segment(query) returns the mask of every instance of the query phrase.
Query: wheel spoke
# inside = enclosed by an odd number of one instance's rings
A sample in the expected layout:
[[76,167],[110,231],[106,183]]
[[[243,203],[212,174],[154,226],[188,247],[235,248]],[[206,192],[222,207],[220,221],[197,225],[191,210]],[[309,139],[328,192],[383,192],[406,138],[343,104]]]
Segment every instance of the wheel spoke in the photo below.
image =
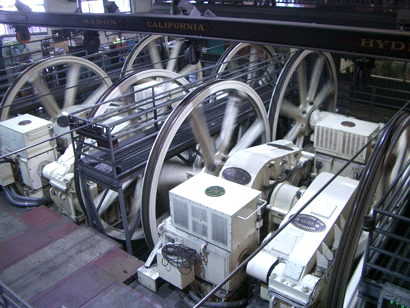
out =
[[302,123],[298,122],[296,122],[294,126],[290,129],[283,139],[292,141],[296,139],[300,134],[302,131],[303,130]]
[[215,151],[211,142],[210,134],[208,128],[205,117],[201,108],[196,108],[190,113],[189,120],[190,124],[195,137],[197,143],[199,144],[202,155],[205,162],[205,166],[208,170],[214,166],[215,166]]
[[134,193],[132,197],[132,208],[135,210],[140,210],[141,204],[141,196],[142,190],[141,192],[142,184],[142,176],[138,176],[136,180],[136,184],[134,188]]
[[335,89],[335,84],[329,81],[328,81],[324,86],[322,89],[315,98],[313,102],[313,106],[314,105],[316,109],[319,108],[327,97],[333,93]]
[[265,84],[269,84],[273,79],[274,75],[274,68],[273,64],[272,64],[267,67],[268,68],[263,69],[263,73],[258,82],[259,86],[261,86]]
[[325,62],[325,59],[323,55],[319,55],[315,62],[315,63],[311,78],[310,80],[309,91],[307,95],[307,102],[312,102],[314,99],[316,95],[318,87],[322,74]]
[[108,85],[107,85],[103,83],[95,90],[91,93],[83,103],[82,105],[86,106],[85,107],[94,105],[95,104],[96,104],[104,92],[108,89]]
[[80,74],[80,69],[81,69],[80,65],[76,64],[71,64],[68,71],[67,76],[67,80],[65,88],[65,94],[64,101],[63,110],[67,108],[67,107],[74,106],[76,98],[77,92],[77,87],[79,82]]
[[299,98],[299,102],[303,109],[307,107],[307,99],[306,101],[307,95],[307,86],[306,67],[306,62],[303,58],[299,65],[297,71],[298,69],[297,77],[298,75],[298,80]]
[[246,131],[239,140],[232,150],[230,151],[229,156],[233,155],[236,152],[242,149],[244,149],[250,147],[264,132],[264,126],[262,122],[258,119],[256,119],[252,124]]
[[40,100],[42,105],[47,112],[51,117],[54,121],[56,119],[61,110],[58,105],[55,99],[52,95],[49,88],[48,88],[46,84],[42,83],[39,75],[37,75],[36,78],[30,80],[29,82],[36,88],[39,99]]
[[163,69],[163,64],[162,64],[158,46],[155,41],[151,41],[148,45],[148,48],[151,61],[154,67],[155,68],[159,69]]
[[99,209],[98,210],[98,214],[101,215],[107,211],[107,210],[113,203],[118,197],[118,193],[115,192],[106,188],[100,193],[98,195],[94,200],[94,204],[98,204]]
[[403,167],[408,160],[409,159],[410,147],[410,128],[407,128],[400,137],[394,150],[394,161],[393,166],[388,178],[388,185],[390,185],[400,172],[403,168]]
[[[116,201],[118,200],[118,193],[112,190],[108,189],[104,189],[94,200],[94,204],[98,204],[99,209],[97,214],[101,215],[106,212],[109,207]],[[132,184],[133,180],[132,180],[125,182],[122,186],[123,191],[124,191]]]
[[172,48],[166,68],[167,70],[174,71],[176,70],[176,67],[178,59],[179,54],[183,44],[183,41],[178,39],[175,42],[175,46]]
[[192,65],[194,64],[190,64],[188,65],[187,65],[182,69],[178,72],[179,75],[184,76],[188,75],[194,72],[199,70],[200,68],[198,64]]
[[299,108],[289,101],[285,99],[284,98],[280,111],[280,115],[291,118],[295,120],[299,119],[301,115],[301,111]]
[[161,171],[160,180],[158,186],[160,191],[168,191],[174,187],[178,185],[187,179],[187,172],[192,170],[192,168],[183,163],[179,160],[173,158],[164,163],[164,165]]
[[[335,108],[337,91],[337,72],[332,58],[330,54],[309,50],[299,50],[289,59],[280,75],[274,91],[269,109],[269,118],[274,140],[278,138],[284,138],[300,145],[304,147],[303,141],[308,141],[310,138],[305,138],[311,131],[309,127],[309,121],[311,112],[318,109],[326,103],[328,112],[334,112]],[[297,133],[300,129],[302,134]],[[297,87],[295,85],[297,78]],[[298,95],[298,99],[294,97]]]
[[256,67],[255,68],[258,58],[258,54],[257,50],[253,45],[250,50],[249,62],[248,69],[247,79],[248,83],[249,81],[251,82],[254,80]]
[[236,97],[230,96],[226,107],[223,121],[220,136],[220,142],[218,146],[218,153],[223,154],[227,154],[228,148],[231,142],[233,133],[235,129],[236,125],[236,121],[239,110],[238,104],[240,99]]

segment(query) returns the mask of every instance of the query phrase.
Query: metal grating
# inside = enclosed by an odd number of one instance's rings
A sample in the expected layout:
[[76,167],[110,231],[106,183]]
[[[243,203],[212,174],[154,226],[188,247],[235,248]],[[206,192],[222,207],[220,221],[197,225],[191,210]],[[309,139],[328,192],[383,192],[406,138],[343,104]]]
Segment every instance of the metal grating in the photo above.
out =
[[389,283],[410,291],[410,187],[409,177],[410,169],[408,163],[402,180],[398,182],[396,187],[390,193],[384,201],[375,206],[373,217],[376,223],[375,229],[370,233],[361,285],[361,295],[366,299],[372,302],[377,303],[382,288],[384,284]]
[[329,150],[333,152],[337,152],[338,146],[338,131],[333,129],[327,128],[328,127],[317,126],[317,128],[315,136],[315,146],[322,149]]
[[[355,134],[344,132],[343,131],[342,140],[343,138],[341,153],[346,155],[350,157],[353,157],[361,148],[361,147],[365,145],[367,141],[365,137]],[[357,158],[365,160],[363,159],[365,159],[366,152],[364,152]]]
[[202,236],[203,237],[208,237],[208,227],[207,225],[197,221],[193,220],[192,221],[192,228],[193,232],[198,234]]
[[173,198],[173,215],[175,223],[176,224],[182,227],[187,229],[189,228],[188,211],[188,205],[186,201],[178,199],[179,198]]
[[212,228],[212,240],[226,246],[228,245],[228,223],[227,219],[218,215],[214,213],[211,214]]

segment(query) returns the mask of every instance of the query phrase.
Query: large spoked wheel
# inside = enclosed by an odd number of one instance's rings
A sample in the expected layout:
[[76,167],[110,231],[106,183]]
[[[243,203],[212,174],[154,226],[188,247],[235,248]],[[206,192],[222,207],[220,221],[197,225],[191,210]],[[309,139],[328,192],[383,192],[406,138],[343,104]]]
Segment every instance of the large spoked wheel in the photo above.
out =
[[20,74],[8,89],[1,103],[1,115],[0,120],[3,121],[21,114],[30,113],[37,116],[48,119],[54,123],[54,135],[64,134],[68,129],[67,114],[80,106],[81,108],[94,105],[105,91],[112,85],[112,81],[102,69],[90,61],[82,58],[71,56],[62,56],[53,58],[46,59],[30,66]]
[[[393,118],[388,126],[380,137],[373,150],[360,181],[352,203],[353,207],[347,220],[349,222],[343,231],[338,250],[337,250],[327,292],[327,300],[326,307],[343,307],[344,297],[350,276],[350,271],[354,264],[355,254],[359,240],[361,234],[365,216],[371,214],[373,208],[378,208],[388,213],[399,214],[401,209],[408,201],[408,194],[410,166],[410,117],[408,114],[400,113]],[[376,218],[374,222],[378,225],[387,222]],[[407,196],[404,194],[407,188]]]
[[146,240],[151,249],[158,239],[157,224],[162,220],[157,218],[168,212],[169,208],[167,196],[169,190],[187,179],[186,172],[199,172],[199,169],[217,176],[225,161],[235,152],[261,142],[267,142],[270,138],[270,132],[265,108],[260,98],[254,90],[244,83],[237,81],[215,81],[193,91],[178,105],[167,119],[160,131],[155,141],[149,156],[144,174],[142,193],[142,222]]
[[231,79],[242,81],[252,86],[254,89],[276,81],[278,74],[281,70],[279,58],[276,53],[273,47],[246,43],[236,43],[238,44],[233,44],[227,48],[218,61],[213,74],[216,78]]
[[130,52],[122,68],[120,77],[123,77],[131,72],[140,70],[142,68],[144,69],[148,68],[165,69],[173,72],[177,72],[180,75],[185,77],[191,74],[196,74],[196,80],[202,79],[201,63],[191,64],[186,63],[182,54],[185,43],[181,38],[174,38],[166,36],[154,35],[145,37],[138,42]]
[[313,111],[318,110],[326,110],[330,112],[334,112],[336,107],[337,91],[337,75],[334,62],[330,54],[326,53],[308,50],[299,50],[289,59],[281,73],[272,95],[268,113],[269,122],[272,127],[272,139],[284,139],[292,141],[301,148],[312,131],[309,126],[309,118]]
[[[176,73],[162,69],[152,69],[128,75],[118,81],[108,89],[90,113],[90,117],[95,119],[101,116],[108,115],[107,121],[118,121],[122,123],[115,128],[121,130],[132,129],[137,133],[149,135],[155,133],[154,125],[148,124],[152,122],[159,123],[157,119],[166,118],[166,114],[187,94],[188,81]],[[126,239],[119,206],[118,192],[99,185],[82,177],[81,173],[76,172],[75,177],[76,191],[84,208],[96,208],[106,234],[114,238],[122,240]],[[142,175],[143,169],[140,174],[135,178],[126,182],[122,186],[129,230],[134,230],[131,240],[143,239],[143,233],[141,227],[140,218]],[[138,93],[143,93],[143,102],[134,101],[138,98]],[[153,112],[152,103],[155,99],[159,107]],[[126,118],[134,118],[134,120],[121,120],[121,117]],[[91,151],[88,147],[79,151]],[[144,114],[135,119],[135,114]],[[154,89],[160,90],[158,94]],[[138,104],[142,107],[132,106]],[[141,92],[135,92],[140,88]],[[92,156],[92,152],[86,153]],[[144,100],[146,105],[151,107],[144,106]]]

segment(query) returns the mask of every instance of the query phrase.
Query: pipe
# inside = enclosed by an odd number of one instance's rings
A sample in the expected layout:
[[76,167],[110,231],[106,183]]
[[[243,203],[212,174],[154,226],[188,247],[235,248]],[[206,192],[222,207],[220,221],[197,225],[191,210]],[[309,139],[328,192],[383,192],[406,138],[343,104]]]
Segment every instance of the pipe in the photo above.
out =
[[16,197],[11,191],[8,186],[3,187],[3,188],[8,199],[8,200],[16,206],[23,207],[34,207],[39,206],[39,204],[35,202],[31,201],[32,202],[26,201],[22,201],[17,199]]
[[39,198],[26,197],[19,195],[15,192],[14,188],[9,185],[4,187],[3,188],[8,199],[15,205],[21,207],[36,207],[42,205],[47,205],[53,202],[49,199]]

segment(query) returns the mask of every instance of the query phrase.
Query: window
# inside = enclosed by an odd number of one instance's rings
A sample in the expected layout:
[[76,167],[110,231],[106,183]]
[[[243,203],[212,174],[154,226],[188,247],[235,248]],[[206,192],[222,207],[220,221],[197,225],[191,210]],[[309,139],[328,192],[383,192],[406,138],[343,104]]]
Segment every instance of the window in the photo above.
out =
[[[103,0],[84,0],[82,1],[81,2],[81,9],[83,13],[104,13],[104,9]],[[118,7],[120,12],[125,13],[130,12],[130,1],[128,0],[116,0],[114,1]]]
[[[43,12],[45,11],[44,6],[44,1],[42,0],[19,0],[23,3],[27,5],[31,8],[33,12]],[[0,6],[0,10],[11,11],[15,11],[17,10],[15,6],[15,0],[2,0]]]
[[86,1],[81,1],[81,11],[84,13],[104,13],[104,9],[103,2],[102,0],[90,0]]
[[116,5],[119,7],[120,12],[125,13],[129,13],[131,11],[130,4],[130,0],[115,0]]
[[[45,12],[44,5],[44,0],[19,0],[23,3],[27,5],[31,8],[33,12]],[[9,11],[17,11],[17,8],[15,6],[15,0],[2,0],[0,6],[0,10]],[[0,24],[0,36],[15,36],[15,31],[14,27],[10,26],[11,25]],[[29,28],[30,33],[33,35],[47,34],[47,27],[38,27],[34,26]]]

